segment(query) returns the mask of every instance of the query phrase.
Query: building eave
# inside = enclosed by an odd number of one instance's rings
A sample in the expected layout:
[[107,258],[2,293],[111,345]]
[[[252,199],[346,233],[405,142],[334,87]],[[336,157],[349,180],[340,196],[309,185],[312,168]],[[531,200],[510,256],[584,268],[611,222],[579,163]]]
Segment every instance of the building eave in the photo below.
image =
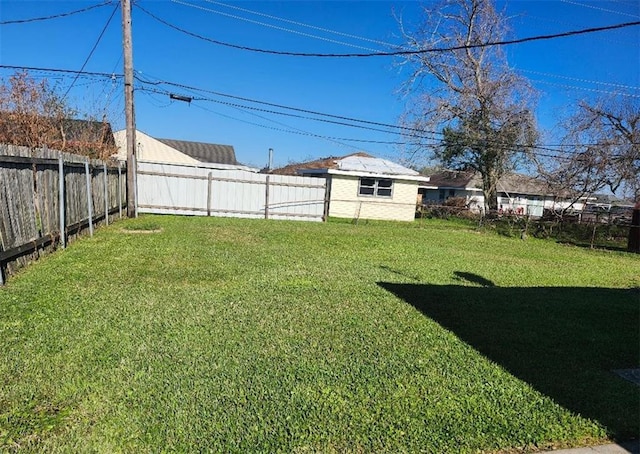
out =
[[359,177],[381,178],[407,181],[424,182],[428,182],[430,178],[420,175],[411,175],[393,174],[375,173],[356,171],[348,171],[326,168],[324,169],[302,169],[298,172],[302,175],[308,174],[325,175],[335,175]]

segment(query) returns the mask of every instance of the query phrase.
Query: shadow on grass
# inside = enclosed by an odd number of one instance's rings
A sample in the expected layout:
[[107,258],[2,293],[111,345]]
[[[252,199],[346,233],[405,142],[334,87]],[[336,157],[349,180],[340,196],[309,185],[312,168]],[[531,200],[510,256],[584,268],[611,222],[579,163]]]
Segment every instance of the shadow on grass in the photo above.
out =
[[445,286],[381,282],[377,284],[412,305],[481,353],[559,404],[575,413],[600,422],[617,441],[639,438],[640,387],[624,380],[611,371],[615,369],[638,368],[640,359],[639,323],[640,319],[640,293],[636,289],[577,288],[503,288],[487,285],[491,282],[474,274],[458,272],[456,276],[485,286],[479,287],[449,285]]

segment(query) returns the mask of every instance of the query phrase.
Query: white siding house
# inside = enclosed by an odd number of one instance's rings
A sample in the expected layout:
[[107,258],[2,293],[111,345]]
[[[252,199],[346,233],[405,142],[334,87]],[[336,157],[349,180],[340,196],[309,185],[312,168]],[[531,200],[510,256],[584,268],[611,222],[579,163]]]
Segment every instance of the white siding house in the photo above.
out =
[[[498,181],[498,208],[506,213],[513,213],[538,217],[542,216],[545,209],[558,210],[566,208],[572,203],[564,197],[554,194],[544,183],[529,176],[509,172]],[[442,204],[451,197],[459,197],[464,198],[469,209],[476,212],[483,211],[485,206],[481,177],[478,173],[461,171],[450,171],[446,170],[432,174],[429,184],[421,185],[422,203],[427,205],[434,204]],[[572,209],[579,211],[583,209],[584,201],[573,202]]]
[[412,170],[387,160],[379,159],[363,153],[348,156],[327,158],[310,162],[290,165],[273,171],[273,173],[325,177],[329,188],[328,209],[329,216],[341,218],[410,221],[414,220],[419,183],[426,184],[430,179]]

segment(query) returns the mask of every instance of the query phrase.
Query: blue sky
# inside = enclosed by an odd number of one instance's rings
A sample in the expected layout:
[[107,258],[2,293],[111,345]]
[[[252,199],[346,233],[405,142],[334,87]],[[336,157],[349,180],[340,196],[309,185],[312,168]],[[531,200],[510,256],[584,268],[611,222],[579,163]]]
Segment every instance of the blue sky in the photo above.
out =
[[[162,80],[246,98],[383,123],[396,124],[408,101],[397,92],[408,73],[391,57],[328,59],[268,55],[224,47],[197,39],[162,25],[134,6],[133,13],[134,67],[139,77],[151,82]],[[380,1],[250,1],[227,2],[190,0],[139,0],[140,6],[180,28],[214,39],[244,46],[301,52],[334,53],[368,52],[402,44],[396,16],[401,16],[406,24],[419,24],[421,3]],[[177,94],[270,109],[243,101],[159,85],[143,85],[137,82],[135,99],[137,128],[155,137],[232,144],[240,162],[261,167],[266,165],[269,147],[274,149],[275,165],[331,155],[343,155],[362,150],[397,161],[403,155],[398,145],[351,141],[342,139],[385,142],[402,141],[400,136],[370,130],[277,115],[209,101],[193,101],[190,105],[140,88],[167,90]],[[560,116],[580,99],[623,92],[628,96],[640,97],[640,26],[561,39],[519,44],[506,48],[510,65],[530,80],[539,93],[538,122],[543,129],[551,131]],[[40,22],[0,25],[0,64],[7,65],[80,70],[119,1],[81,14]],[[510,17],[512,39],[640,20],[640,1],[547,0],[496,2]],[[123,89],[120,79],[80,77],[69,92],[68,103],[99,117],[105,111],[116,130],[124,128]],[[97,4],[101,1],[58,1],[0,0],[0,22],[63,13]],[[121,14],[117,10],[84,70],[122,74]],[[73,80],[72,75],[31,71],[32,77],[46,77],[64,93]],[[11,70],[0,69],[0,76],[10,76]]]

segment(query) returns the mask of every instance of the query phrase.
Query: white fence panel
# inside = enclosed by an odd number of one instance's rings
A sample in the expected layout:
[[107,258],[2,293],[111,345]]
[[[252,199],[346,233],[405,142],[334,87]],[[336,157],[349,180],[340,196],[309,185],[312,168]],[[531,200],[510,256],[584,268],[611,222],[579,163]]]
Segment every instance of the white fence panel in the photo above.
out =
[[269,216],[276,218],[285,218],[290,219],[310,217],[323,217],[325,209],[326,180],[322,178],[276,175],[270,175],[269,210]]
[[144,213],[202,215],[233,217],[308,220],[320,221],[324,219],[325,209],[326,179],[320,178],[261,174],[242,169],[220,169],[213,165],[204,164],[195,166],[191,165],[153,163],[140,161],[138,165],[138,174],[137,179],[139,212]]

